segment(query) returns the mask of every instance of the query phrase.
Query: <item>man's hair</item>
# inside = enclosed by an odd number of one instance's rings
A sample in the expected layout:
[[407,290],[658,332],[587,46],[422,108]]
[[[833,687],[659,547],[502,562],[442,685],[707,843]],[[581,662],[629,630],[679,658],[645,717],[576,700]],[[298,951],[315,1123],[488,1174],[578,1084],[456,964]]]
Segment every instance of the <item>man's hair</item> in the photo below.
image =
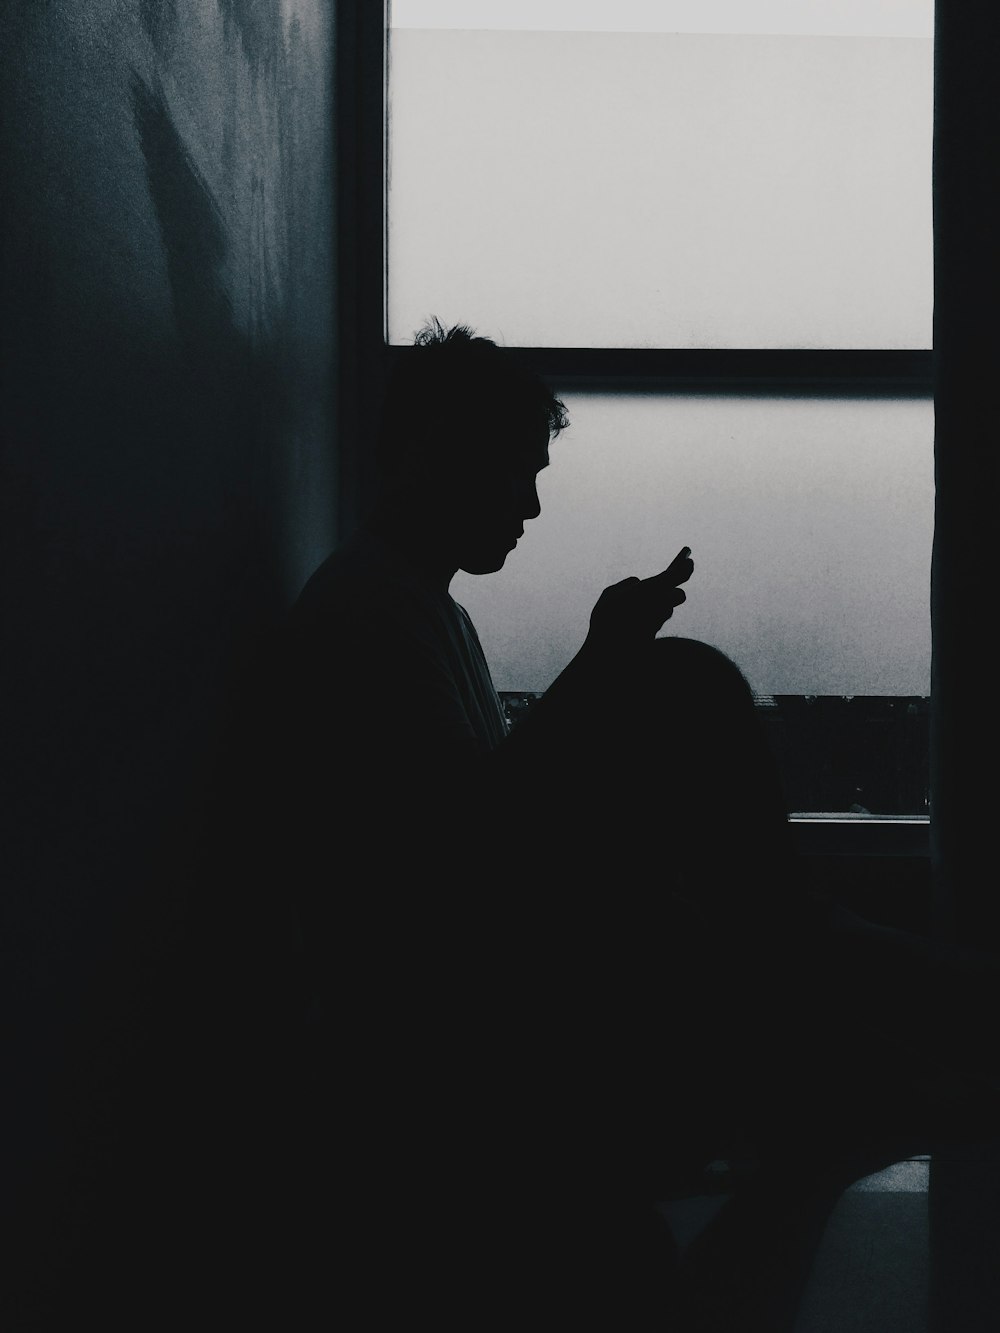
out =
[[470,454],[479,442],[481,447],[494,447],[511,433],[545,429],[551,439],[569,425],[565,406],[514,352],[460,324],[446,328],[434,317],[414,337],[413,348],[398,356],[390,374],[383,409],[379,442],[380,465],[384,474],[393,475],[409,461],[430,463],[438,460],[445,466]]

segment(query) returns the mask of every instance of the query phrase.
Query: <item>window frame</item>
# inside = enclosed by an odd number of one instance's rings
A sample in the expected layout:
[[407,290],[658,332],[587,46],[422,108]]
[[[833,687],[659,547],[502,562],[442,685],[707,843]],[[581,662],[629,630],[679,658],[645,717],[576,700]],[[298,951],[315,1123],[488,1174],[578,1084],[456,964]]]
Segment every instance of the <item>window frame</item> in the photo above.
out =
[[[342,531],[354,526],[374,494],[377,446],[373,404],[379,402],[389,369],[414,349],[388,342],[388,254],[387,239],[389,104],[391,57],[390,1],[343,0],[337,5],[336,102],[338,125],[348,129],[338,135],[336,218],[339,268],[338,335],[339,520]],[[767,396],[934,399],[933,349],[671,349],[567,347],[517,347],[517,355],[558,392],[581,391]],[[819,854],[929,856],[929,817],[830,816],[792,816],[800,849]]]

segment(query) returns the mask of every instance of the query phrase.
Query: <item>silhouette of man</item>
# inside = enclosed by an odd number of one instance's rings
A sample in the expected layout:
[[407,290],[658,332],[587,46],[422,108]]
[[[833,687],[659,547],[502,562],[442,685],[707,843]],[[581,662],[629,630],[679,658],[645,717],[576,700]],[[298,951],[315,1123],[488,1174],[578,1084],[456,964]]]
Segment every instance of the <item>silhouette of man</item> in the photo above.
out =
[[[674,1174],[714,1155],[725,1117],[714,1074],[731,1079],[740,1060],[739,1016],[718,1014],[696,970],[726,965],[737,917],[756,923],[785,898],[785,815],[777,779],[743,676],[720,652],[690,639],[656,637],[680,605],[695,565],[686,546],[654,578],[628,578],[601,593],[577,654],[525,718],[509,729],[473,621],[448,591],[458,570],[485,575],[500,569],[540,507],[535,483],[568,419],[563,404],[507,350],[465,328],[427,327],[389,384],[380,432],[381,489],[371,513],[310,578],[279,637],[268,695],[274,704],[262,821],[273,828],[271,879],[294,894],[318,1008],[351,1077],[354,1125],[363,1125],[377,1198],[387,1181],[468,1218],[479,1206],[463,1192],[515,1187],[563,1214],[552,1233],[601,1230],[605,1263],[615,1236],[636,1236],[626,1200],[649,1197],[651,1169]],[[528,1239],[521,1221],[519,1271],[553,1263],[557,1240]],[[587,1246],[564,1246],[568,1288],[589,1289]],[[713,1023],[733,1040],[717,1071],[702,1049]],[[663,1015],[680,1010],[695,987],[699,1020],[673,1023],[667,1050]],[[692,1067],[700,1072],[684,1097],[666,1096],[665,1075],[689,1081]],[[711,825],[720,808],[730,813],[731,839],[721,842]]]
[[[309,579],[274,647],[252,793],[241,808],[261,829],[258,872],[294,902],[317,1019],[311,1143],[335,1139],[324,1180],[350,1178],[350,1258],[388,1305],[401,1289],[464,1327],[484,1327],[503,1308],[510,1328],[529,1290],[552,1305],[531,1327],[560,1327],[570,1308],[605,1309],[609,1327],[645,1327],[649,1274],[664,1282],[671,1251],[647,1203],[679,1187],[719,1152],[743,1146],[795,1157],[795,1144],[876,1140],[888,1117],[905,1136],[911,1089],[886,1059],[878,1010],[886,995],[874,982],[862,997],[869,1037],[825,999],[840,966],[826,907],[804,889],[775,768],[742,673],[720,652],[698,641],[659,633],[683,601],[695,565],[685,545],[656,577],[624,579],[596,601],[578,653],[523,719],[509,728],[472,620],[448,590],[459,569],[481,576],[499,570],[540,508],[535,482],[568,418],[563,404],[508,351],[464,328],[430,324],[389,383],[380,432],[381,489],[370,515]],[[921,945],[888,937],[905,976],[922,975]],[[875,929],[851,957],[884,956],[886,940]],[[857,1089],[890,1088],[878,1117]],[[808,1013],[808,1039],[797,1046],[795,1011]],[[625,1290],[633,1304],[633,1324],[621,1323]]]
[[[594,608],[580,650],[526,718],[509,729],[473,621],[448,591],[458,570],[480,575],[498,571],[540,509],[535,481],[549,462],[549,444],[568,425],[564,405],[506,351],[467,330],[432,325],[417,337],[415,352],[389,385],[381,432],[382,492],[364,523],[310,578],[285,627],[281,656],[288,674],[275,695],[285,700],[280,731],[295,747],[280,768],[287,775],[289,847],[328,838],[368,882],[435,879],[440,892],[491,902],[490,882],[509,898],[530,856],[535,882],[572,872],[645,879],[652,855],[660,861],[655,899],[698,885],[704,903],[708,882],[726,893],[726,913],[749,906],[748,896],[722,884],[725,849],[712,846],[707,814],[731,803],[741,831],[780,860],[786,821],[777,780],[758,729],[749,690],[736,668],[716,650],[690,640],[655,637],[682,602],[694,565],[687,546],[654,578],[628,578],[604,591]],[[326,909],[328,896],[319,884],[302,909],[309,920]],[[766,895],[758,889],[752,911],[759,914]],[[614,698],[614,710],[601,710],[600,699]],[[428,895],[419,893],[420,913],[428,911]]]

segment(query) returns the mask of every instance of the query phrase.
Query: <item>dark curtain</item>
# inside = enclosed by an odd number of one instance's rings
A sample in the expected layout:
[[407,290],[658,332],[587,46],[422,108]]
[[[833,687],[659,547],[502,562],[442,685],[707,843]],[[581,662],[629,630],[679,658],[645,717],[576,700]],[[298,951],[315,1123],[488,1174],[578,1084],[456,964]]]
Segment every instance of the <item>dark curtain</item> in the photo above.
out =
[[993,863],[998,749],[998,707],[994,689],[998,548],[997,421],[1000,261],[1000,107],[995,6],[980,0],[937,0],[934,159],[935,298],[934,325],[936,428],[935,453],[936,505],[932,570],[931,831],[937,902],[943,927],[972,942],[1000,941],[1000,881]]
[[[934,133],[936,501],[931,597],[933,643],[931,701],[931,828],[933,872],[940,927],[964,942],[1000,948],[1000,881],[994,861],[998,710],[993,688],[997,551],[996,398],[1000,270],[1000,216],[997,161],[1000,154],[1000,109],[996,7],[982,0],[938,0],[936,14],[936,96]],[[929,1326],[933,1333],[993,1333],[1000,1308],[1000,1140],[936,1150],[931,1163],[929,1203],[930,1241]],[[956,1022],[972,1030],[993,1025],[994,1014],[958,1013]],[[996,1078],[996,1045],[986,1040],[982,1052],[983,1071]]]

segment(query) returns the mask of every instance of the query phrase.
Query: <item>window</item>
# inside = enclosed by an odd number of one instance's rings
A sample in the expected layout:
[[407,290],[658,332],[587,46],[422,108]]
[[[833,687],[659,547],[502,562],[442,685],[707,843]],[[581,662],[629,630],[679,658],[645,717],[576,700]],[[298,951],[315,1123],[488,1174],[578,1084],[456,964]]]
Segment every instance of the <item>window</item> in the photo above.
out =
[[924,5],[820,0],[652,0],[613,3],[393,0],[390,67],[389,340],[403,343],[430,312],[500,331],[507,343],[523,346],[705,348],[929,348],[931,328],[931,217],[932,41],[912,34]]
[[930,641],[928,590],[933,507],[931,142],[933,95],[933,5],[922,0],[392,0],[389,52],[385,328],[389,344],[402,348],[429,316],[464,322],[523,350],[567,402],[572,422],[541,482],[543,514],[501,573],[484,580],[460,575],[452,589],[476,620],[500,689],[522,704],[547,686],[578,646],[600,588],[628,573],[655,573],[683,543],[692,546],[697,569],[671,630],[706,638],[732,655],[746,673],[776,737],[793,803],[800,812],[925,817]]

